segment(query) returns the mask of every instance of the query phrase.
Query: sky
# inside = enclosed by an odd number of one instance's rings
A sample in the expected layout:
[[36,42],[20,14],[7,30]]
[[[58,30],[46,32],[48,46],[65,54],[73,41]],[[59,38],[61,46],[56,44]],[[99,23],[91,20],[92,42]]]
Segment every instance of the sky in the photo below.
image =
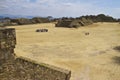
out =
[[84,15],[91,15],[104,14],[112,16],[116,18],[120,18],[120,0],[0,0],[0,15],[4,14],[17,15],[35,16],[45,16],[62,17],[78,17]]

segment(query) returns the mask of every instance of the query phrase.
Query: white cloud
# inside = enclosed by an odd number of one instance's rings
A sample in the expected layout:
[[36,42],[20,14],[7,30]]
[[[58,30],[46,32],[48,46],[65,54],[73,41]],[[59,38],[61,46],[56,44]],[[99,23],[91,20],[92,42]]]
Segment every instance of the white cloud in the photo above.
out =
[[23,15],[28,15],[39,16],[37,15],[42,16],[49,16],[49,15],[57,17],[66,16],[78,16],[90,14],[95,14],[104,13],[112,15],[116,17],[120,17],[118,16],[120,13],[120,8],[112,8],[112,9],[110,8],[106,9],[108,8],[104,8],[96,5],[102,1],[94,0],[87,0],[87,1],[82,0],[78,1],[80,0],[73,1],[75,0],[37,0],[33,2],[30,0],[1,0],[0,3],[0,14],[6,14]]

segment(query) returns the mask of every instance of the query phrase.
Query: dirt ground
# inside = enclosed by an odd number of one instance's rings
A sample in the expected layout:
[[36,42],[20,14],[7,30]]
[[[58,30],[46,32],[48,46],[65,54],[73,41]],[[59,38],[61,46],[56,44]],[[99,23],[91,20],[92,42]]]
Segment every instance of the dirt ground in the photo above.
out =
[[[17,42],[15,52],[17,56],[22,56],[30,58],[39,62],[41,62],[53,65],[73,71],[72,72],[71,80],[120,80],[120,51],[114,50],[113,48],[117,46],[120,46],[120,24],[116,23],[96,23],[92,25],[86,27],[82,27],[77,29],[63,28],[55,28],[54,24],[52,23],[47,23],[43,24],[28,25],[18,26],[12,26],[16,28]],[[36,32],[36,29],[42,29],[45,28],[49,30],[48,32]],[[86,31],[87,32],[91,33],[89,35],[85,35]]]

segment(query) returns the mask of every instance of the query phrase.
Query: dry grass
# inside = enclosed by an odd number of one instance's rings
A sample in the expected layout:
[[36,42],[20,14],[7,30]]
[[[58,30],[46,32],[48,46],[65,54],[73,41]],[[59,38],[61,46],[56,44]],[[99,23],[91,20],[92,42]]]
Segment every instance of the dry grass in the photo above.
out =
[[[97,23],[89,26],[76,29],[62,28],[55,28],[53,23],[47,23],[45,24],[28,25],[22,26],[13,26],[16,28],[17,36],[17,45],[15,50],[17,55],[27,57],[37,61],[46,63],[60,67],[64,68],[69,69],[72,71],[72,75],[71,80],[120,80],[120,65],[117,64],[113,59],[115,56],[120,57],[120,55],[118,51],[112,49],[116,46],[120,46],[120,28],[118,24],[119,23]],[[45,28],[49,29],[49,32],[47,33],[39,33],[35,32],[35,30],[41,28]],[[91,34],[89,35],[85,36],[85,32],[89,32]]]

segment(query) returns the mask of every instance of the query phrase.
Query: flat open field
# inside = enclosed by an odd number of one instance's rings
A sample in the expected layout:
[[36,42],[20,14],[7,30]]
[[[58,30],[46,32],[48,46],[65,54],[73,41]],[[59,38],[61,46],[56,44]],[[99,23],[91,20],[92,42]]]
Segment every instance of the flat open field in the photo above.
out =
[[[52,23],[47,23],[43,24],[28,25],[20,26],[12,26],[16,28],[17,42],[16,48],[15,51],[16,55],[30,58],[39,62],[45,63],[57,66],[63,68],[71,70],[72,72],[71,80],[120,80],[120,51],[114,50],[113,48],[117,46],[120,46],[120,24],[116,23],[96,23],[92,25],[86,27],[82,27],[77,29],[63,28],[55,28],[54,24]],[[36,29],[40,29],[42,28],[46,28],[50,31],[41,33],[42,32],[36,32]],[[90,33],[89,35],[85,35],[85,31]]]

